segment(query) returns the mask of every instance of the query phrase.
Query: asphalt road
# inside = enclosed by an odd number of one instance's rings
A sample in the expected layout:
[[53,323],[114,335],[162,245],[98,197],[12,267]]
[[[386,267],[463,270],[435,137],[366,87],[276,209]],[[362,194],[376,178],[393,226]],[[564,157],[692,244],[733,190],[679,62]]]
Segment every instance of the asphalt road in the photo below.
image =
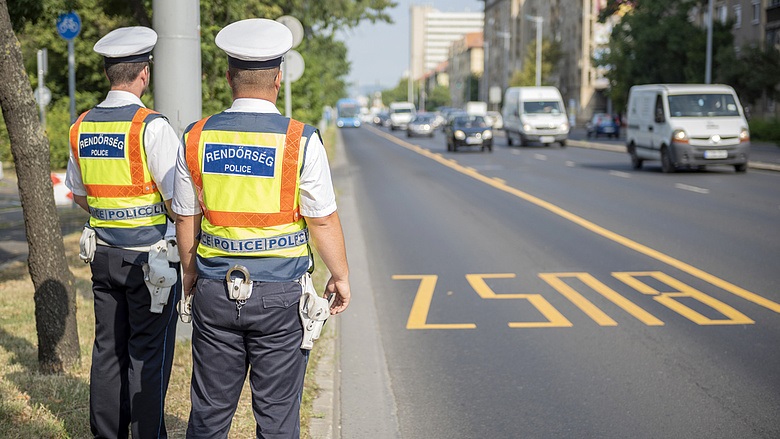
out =
[[370,291],[354,291],[356,303],[341,317],[339,425],[341,437],[466,438],[780,438],[780,276],[777,271],[780,237],[776,231],[780,213],[780,174],[754,170],[742,175],[727,167],[666,175],[654,164],[632,171],[626,154],[569,147],[507,147],[504,138],[497,138],[493,153],[469,152],[447,153],[441,133],[432,139],[411,139],[369,126],[341,131],[362,235],[365,252],[358,264],[370,273]]

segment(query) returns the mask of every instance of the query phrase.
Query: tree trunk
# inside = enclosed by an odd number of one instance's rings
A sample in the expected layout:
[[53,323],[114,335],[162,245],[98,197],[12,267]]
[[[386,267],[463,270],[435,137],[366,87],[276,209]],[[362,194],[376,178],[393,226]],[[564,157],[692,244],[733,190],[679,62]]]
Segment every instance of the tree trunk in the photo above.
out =
[[50,156],[48,140],[40,124],[30,83],[25,72],[19,42],[12,28],[6,0],[0,0],[0,88],[0,104],[8,132],[18,178],[19,193],[23,209],[26,234],[29,247],[28,268],[34,287],[35,314],[38,339],[38,355],[40,370],[45,373],[57,373],[80,361],[74,281],[66,261],[59,219],[56,210],[50,173]]

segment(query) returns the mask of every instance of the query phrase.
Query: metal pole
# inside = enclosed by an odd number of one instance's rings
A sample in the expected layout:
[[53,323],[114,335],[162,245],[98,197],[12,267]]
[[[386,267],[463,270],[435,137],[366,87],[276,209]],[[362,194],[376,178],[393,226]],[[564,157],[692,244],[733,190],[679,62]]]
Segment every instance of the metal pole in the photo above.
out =
[[44,50],[37,50],[38,84],[38,98],[39,114],[42,127],[45,132],[46,129],[46,123],[45,106],[43,97],[45,84],[44,83],[45,59],[45,55]]
[[709,0],[708,6],[707,23],[706,51],[705,81],[705,84],[711,84],[712,56],[713,23],[713,0]]
[[154,64],[152,78],[154,82],[154,95],[155,109],[167,117],[175,131],[180,135],[189,124],[200,119],[202,115],[202,87],[200,37],[200,12],[198,0],[153,0],[153,27],[159,36],[154,51]]
[[542,31],[543,17],[536,17],[536,22],[537,26],[536,33],[536,76],[535,80],[536,86],[541,86],[541,77],[542,73],[541,69],[542,51]]
[[[482,80],[483,88],[483,92],[482,99],[487,103],[490,84],[489,86],[490,62],[490,43],[485,38],[484,45],[484,49],[485,53],[484,58],[484,63],[483,82]],[[470,97],[466,99],[470,99]]]
[[76,118],[75,86],[75,65],[74,42],[71,38],[68,42],[68,68],[69,78],[68,82],[69,86],[70,115],[70,120],[71,124],[75,122]]
[[291,119],[291,94],[292,96],[291,89],[289,71],[285,65],[284,71],[285,97],[285,116]]

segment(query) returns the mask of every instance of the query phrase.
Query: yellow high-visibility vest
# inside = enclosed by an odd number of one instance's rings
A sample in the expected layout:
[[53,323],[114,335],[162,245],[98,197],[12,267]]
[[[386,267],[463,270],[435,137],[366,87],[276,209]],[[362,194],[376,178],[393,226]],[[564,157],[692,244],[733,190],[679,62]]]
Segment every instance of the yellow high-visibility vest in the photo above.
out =
[[82,114],[70,128],[70,144],[72,153],[80,169],[90,211],[90,226],[95,228],[98,237],[109,244],[119,246],[140,246],[152,244],[163,238],[166,227],[166,209],[162,198],[148,169],[144,140],[144,131],[149,122],[163,115],[138,105],[130,105],[119,107],[105,108],[97,107]]
[[199,275],[211,278],[223,278],[228,269],[237,263],[248,268],[252,280],[281,281],[300,278],[309,266],[308,232],[305,221],[299,211],[299,185],[307,141],[317,131],[312,127],[277,114],[237,113],[221,113],[199,121],[185,131],[186,159],[203,214],[200,240],[197,252]]

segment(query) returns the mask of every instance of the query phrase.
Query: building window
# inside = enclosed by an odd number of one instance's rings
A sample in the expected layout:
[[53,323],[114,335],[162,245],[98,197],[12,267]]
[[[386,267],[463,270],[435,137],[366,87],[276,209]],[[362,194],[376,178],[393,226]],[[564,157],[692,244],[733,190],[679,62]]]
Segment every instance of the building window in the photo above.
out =
[[722,6],[718,6],[716,9],[715,15],[719,21],[723,24],[725,24],[728,18],[728,10],[727,6],[723,5]]
[[761,9],[760,0],[753,0],[752,3],[752,25],[756,25],[760,23],[760,19]]
[[734,11],[735,23],[734,27],[737,28],[741,28],[742,19],[741,12],[741,5],[735,5],[734,7],[733,5]]

